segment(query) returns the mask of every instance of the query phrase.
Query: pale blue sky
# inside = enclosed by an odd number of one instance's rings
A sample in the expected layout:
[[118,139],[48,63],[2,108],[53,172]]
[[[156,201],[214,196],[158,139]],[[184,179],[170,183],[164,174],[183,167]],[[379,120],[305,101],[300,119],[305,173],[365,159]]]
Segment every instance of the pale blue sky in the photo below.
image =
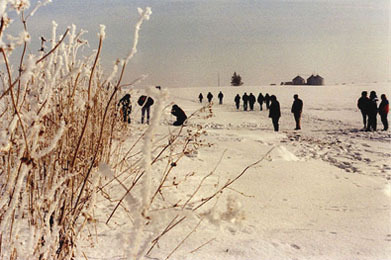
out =
[[[234,70],[241,75],[245,85],[266,85],[290,80],[298,74],[308,76],[313,73],[318,73],[325,78],[326,84],[360,82],[386,81],[390,79],[390,1],[386,0],[203,0],[74,0],[60,1],[53,0],[53,4],[43,7],[29,22],[29,27],[38,35],[45,34],[49,39],[51,23],[54,19],[59,25],[59,32],[63,32],[67,25],[74,24],[89,31],[87,38],[93,47],[97,44],[96,34],[99,30],[99,24],[106,24],[106,38],[102,57],[104,66],[111,66],[117,57],[122,57],[128,53],[133,34],[133,27],[137,17],[137,7],[151,6],[153,13],[150,20],[144,23],[140,36],[139,52],[127,70],[127,82],[141,74],[150,75],[143,84],[170,86],[207,86],[217,85],[217,75],[220,74],[221,85],[228,85]],[[38,36],[33,36],[33,40],[39,45]]]

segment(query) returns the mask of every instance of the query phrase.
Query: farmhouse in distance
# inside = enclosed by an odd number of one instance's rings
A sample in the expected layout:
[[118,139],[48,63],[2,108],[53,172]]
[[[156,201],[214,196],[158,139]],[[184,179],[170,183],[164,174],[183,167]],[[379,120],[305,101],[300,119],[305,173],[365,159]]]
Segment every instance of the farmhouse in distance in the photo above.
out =
[[324,78],[319,75],[314,75],[312,74],[308,79],[307,77],[307,82],[303,77],[299,76],[299,75],[292,79],[292,81],[286,82],[281,82],[281,85],[324,85]]

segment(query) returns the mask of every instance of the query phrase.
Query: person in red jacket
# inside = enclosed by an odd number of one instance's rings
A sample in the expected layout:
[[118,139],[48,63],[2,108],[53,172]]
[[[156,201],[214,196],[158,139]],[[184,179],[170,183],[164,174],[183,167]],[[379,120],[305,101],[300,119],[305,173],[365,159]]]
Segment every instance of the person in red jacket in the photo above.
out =
[[381,102],[378,109],[380,117],[381,117],[381,121],[384,127],[383,130],[384,131],[388,130],[388,121],[387,117],[389,110],[389,103],[387,99],[385,94],[382,94],[381,97]]

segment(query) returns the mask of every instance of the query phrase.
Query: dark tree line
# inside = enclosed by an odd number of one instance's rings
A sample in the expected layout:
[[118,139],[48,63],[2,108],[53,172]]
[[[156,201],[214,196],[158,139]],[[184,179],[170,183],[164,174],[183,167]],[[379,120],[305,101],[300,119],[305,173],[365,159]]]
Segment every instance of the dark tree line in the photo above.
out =
[[235,72],[234,73],[231,79],[231,85],[234,86],[239,86],[243,85],[242,79],[240,75]]

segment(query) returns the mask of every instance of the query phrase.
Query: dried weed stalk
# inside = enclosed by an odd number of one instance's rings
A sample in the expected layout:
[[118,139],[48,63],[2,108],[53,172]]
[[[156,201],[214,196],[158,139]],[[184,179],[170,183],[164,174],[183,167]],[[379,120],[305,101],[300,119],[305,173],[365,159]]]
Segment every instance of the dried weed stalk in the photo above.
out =
[[[138,32],[143,21],[148,19],[151,12],[149,8],[139,11],[140,18],[136,25],[134,42],[131,51],[120,63],[121,69],[115,85],[112,83],[116,70],[106,79],[100,68],[99,61],[105,35],[104,26],[101,26],[97,51],[87,58],[79,58],[78,51],[88,43],[82,37],[84,31],[77,31],[75,26],[69,27],[61,37],[57,35],[57,24],[53,22],[51,41],[51,47],[45,51],[44,47],[37,53],[27,54],[26,50],[30,40],[30,36],[27,30],[27,21],[38,9],[49,1],[38,2],[36,7],[29,12],[29,1],[20,1],[20,5],[15,5],[13,1],[6,1],[0,4],[0,49],[2,60],[0,96],[0,232],[0,259],[70,259],[74,256],[77,239],[86,224],[91,221],[91,210],[94,204],[100,177],[97,166],[102,162],[109,162],[113,152],[112,142],[119,134],[117,123],[117,110],[115,102],[126,66],[137,50]],[[24,28],[18,37],[10,37],[4,40],[10,21],[8,13],[16,11]],[[21,46],[22,50],[16,73],[9,56]]]

